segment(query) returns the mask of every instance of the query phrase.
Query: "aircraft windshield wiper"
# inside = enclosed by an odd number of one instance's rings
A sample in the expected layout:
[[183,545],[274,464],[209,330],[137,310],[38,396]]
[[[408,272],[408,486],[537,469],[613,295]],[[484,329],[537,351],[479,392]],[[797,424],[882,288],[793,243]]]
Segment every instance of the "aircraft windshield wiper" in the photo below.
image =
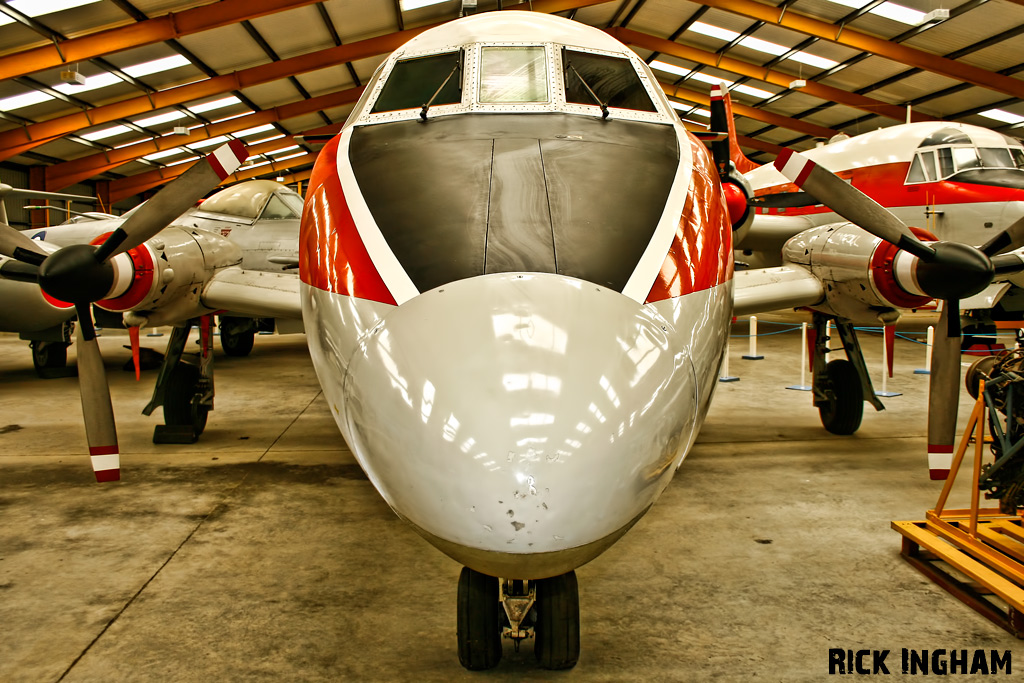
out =
[[593,100],[602,109],[602,118],[607,119],[609,115],[607,104],[601,101],[601,100],[583,77],[572,64],[571,62],[567,61],[566,65],[577,77]]
[[438,96],[448,83],[452,77],[460,68],[460,63],[456,62],[455,66],[426,103],[422,105],[420,116],[423,121],[427,121],[427,114],[430,107]]

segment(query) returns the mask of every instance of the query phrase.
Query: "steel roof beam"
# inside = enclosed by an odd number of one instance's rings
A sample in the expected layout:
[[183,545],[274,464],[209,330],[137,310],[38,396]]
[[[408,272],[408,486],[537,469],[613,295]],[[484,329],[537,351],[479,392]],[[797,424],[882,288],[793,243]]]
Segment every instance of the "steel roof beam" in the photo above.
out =
[[837,27],[831,23],[792,11],[763,4],[754,0],[693,0],[693,2],[779,26],[858,50],[871,53],[910,66],[915,66],[934,73],[1020,98],[1024,98],[1024,82],[953,60],[841,26]]

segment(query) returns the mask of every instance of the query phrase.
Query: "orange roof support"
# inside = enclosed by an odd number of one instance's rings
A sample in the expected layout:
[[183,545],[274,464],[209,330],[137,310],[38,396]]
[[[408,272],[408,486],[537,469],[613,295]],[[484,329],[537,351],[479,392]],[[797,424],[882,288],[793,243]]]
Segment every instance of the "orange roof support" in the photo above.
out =
[[39,71],[149,44],[156,43],[274,13],[313,4],[319,0],[224,0],[178,12],[172,12],[162,16],[96,32],[59,42],[6,55],[0,58],[0,81]]
[[[629,29],[618,27],[607,30],[610,34],[625,43],[696,62],[787,88],[794,77],[789,75],[726,56],[720,55]],[[808,81],[799,91],[821,99],[838,103],[901,121],[906,120],[906,108],[813,81]],[[936,119],[914,111],[912,115],[912,121],[928,121]]]
[[699,4],[780,26],[808,35],[887,58],[897,62],[1019,98],[1024,100],[1024,82],[1018,79],[988,71],[965,63],[920,50],[903,44],[893,42],[801,14],[784,6],[774,7],[751,0],[692,0]]
[[323,109],[338,107],[355,102],[363,91],[363,86],[292,103],[193,129],[188,139],[173,135],[168,135],[131,145],[53,165],[46,168],[46,187],[52,191],[65,188],[76,183],[153,153],[240,131],[260,125],[284,120]]

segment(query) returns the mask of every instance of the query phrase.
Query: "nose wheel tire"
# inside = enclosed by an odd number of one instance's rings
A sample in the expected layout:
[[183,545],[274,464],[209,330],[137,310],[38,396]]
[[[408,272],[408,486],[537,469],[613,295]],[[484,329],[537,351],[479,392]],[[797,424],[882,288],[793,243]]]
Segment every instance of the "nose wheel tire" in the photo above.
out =
[[819,405],[819,412],[821,421],[826,430],[834,434],[849,435],[857,431],[862,421],[864,400],[862,383],[854,364],[847,360],[838,359],[829,362],[826,366],[827,386],[823,387],[829,398],[828,402]]
[[202,394],[199,389],[200,371],[196,366],[179,361],[168,378],[163,408],[165,423],[169,426],[192,426],[194,435],[202,434],[207,423],[209,408],[201,404]]
[[501,617],[502,609],[499,597],[499,579],[464,567],[461,573],[458,586],[457,630],[459,660],[463,667],[470,670],[483,670],[492,668],[500,662],[502,654],[501,631]]
[[540,666],[546,669],[557,670],[569,669],[575,666],[578,660],[580,649],[580,627],[578,582],[574,570],[562,575],[537,581],[537,599],[536,603],[537,619],[535,627],[535,655]]

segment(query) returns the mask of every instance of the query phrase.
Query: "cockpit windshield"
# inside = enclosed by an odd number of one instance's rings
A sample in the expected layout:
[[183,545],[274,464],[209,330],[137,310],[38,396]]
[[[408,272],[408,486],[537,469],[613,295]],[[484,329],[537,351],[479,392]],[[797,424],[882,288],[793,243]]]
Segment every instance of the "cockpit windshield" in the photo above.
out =
[[970,169],[995,168],[1006,169],[1024,169],[1024,147],[976,147],[972,145],[954,145],[918,150],[915,155],[906,180],[907,184],[930,182],[946,179],[955,174]]
[[561,112],[586,115],[598,115],[646,121],[673,122],[677,120],[669,108],[659,109],[656,85],[641,60],[631,55],[611,53],[580,47],[551,44],[508,43],[490,44],[476,43],[445,52],[400,58],[382,69],[372,85],[367,112],[356,115],[366,123],[403,120],[473,112]]
[[496,46],[481,48],[480,69],[479,101],[486,104],[547,102],[549,99],[545,49],[539,46]]
[[626,59],[572,50],[567,48],[563,50],[563,60],[566,102],[593,105],[596,98],[599,104],[612,107],[642,111],[657,111],[633,65]]
[[409,109],[417,109],[429,103],[433,106],[459,103],[462,97],[461,60],[461,50],[398,61],[392,70],[371,111],[373,113]]

